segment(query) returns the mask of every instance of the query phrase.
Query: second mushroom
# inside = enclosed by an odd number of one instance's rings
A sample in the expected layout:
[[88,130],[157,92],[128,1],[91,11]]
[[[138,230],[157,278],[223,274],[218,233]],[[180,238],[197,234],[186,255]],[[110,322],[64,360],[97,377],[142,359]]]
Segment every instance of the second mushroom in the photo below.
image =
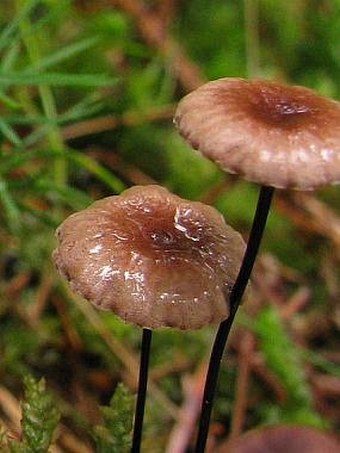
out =
[[219,367],[227,338],[254,263],[264,229],[273,194],[274,188],[302,190],[312,190],[327,184],[338,184],[340,180],[340,103],[323,97],[307,88],[263,80],[247,80],[236,78],[224,78],[206,84],[184,97],[179,103],[174,120],[181,135],[191,146],[216,163],[227,172],[239,174],[248,180],[262,185],[259,199],[245,255],[237,280],[230,297],[231,313],[228,319],[222,322],[217,333],[211,356],[204,393],[202,411],[195,453],[204,452]]

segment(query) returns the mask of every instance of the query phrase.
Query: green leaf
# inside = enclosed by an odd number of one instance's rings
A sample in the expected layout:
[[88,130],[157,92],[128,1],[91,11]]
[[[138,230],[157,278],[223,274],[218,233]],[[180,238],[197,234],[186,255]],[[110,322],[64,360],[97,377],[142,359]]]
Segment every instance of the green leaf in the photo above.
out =
[[325,428],[325,422],[316,411],[312,408],[312,398],[310,389],[307,383],[303,367],[303,361],[300,352],[297,348],[284,329],[277,310],[273,306],[269,305],[260,312],[255,322],[255,329],[258,337],[260,349],[265,359],[266,364],[277,376],[287,392],[287,399],[281,407],[272,406],[272,412],[271,417],[273,423],[273,413],[276,413],[276,423],[297,423],[321,428]]
[[287,392],[288,396],[288,404],[293,403],[301,407],[311,407],[311,397],[304,373],[302,360],[296,347],[283,328],[278,312],[273,306],[269,305],[260,312],[255,323],[255,328],[259,341],[260,348],[267,364],[280,380]]
[[121,382],[117,387],[115,392],[111,400],[109,407],[102,407],[101,410],[103,418],[103,425],[96,426],[94,430],[94,436],[96,443],[96,453],[108,453],[115,452],[126,453],[130,451],[131,445],[131,438],[133,414],[133,400],[132,396]]
[[46,453],[52,441],[53,434],[59,420],[60,415],[51,396],[47,393],[44,379],[37,381],[31,376],[24,377],[25,393],[24,400],[21,405],[22,409],[22,441],[19,443],[13,442],[10,447],[10,452],[25,453]]

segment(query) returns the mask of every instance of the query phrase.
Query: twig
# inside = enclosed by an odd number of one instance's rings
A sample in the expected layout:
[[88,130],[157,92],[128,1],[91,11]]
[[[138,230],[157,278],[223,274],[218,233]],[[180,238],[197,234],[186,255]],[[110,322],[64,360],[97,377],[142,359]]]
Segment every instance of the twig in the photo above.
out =
[[16,432],[20,433],[20,429],[21,413],[20,406],[17,399],[4,387],[0,387],[0,406],[2,411],[7,417],[11,423],[11,428],[15,430]]
[[95,150],[89,149],[91,150],[87,150],[87,155],[94,158],[97,161],[101,162],[123,177],[127,181],[133,185],[139,185],[158,184],[155,180],[146,174],[136,166],[129,164],[125,162],[115,153],[111,153],[107,150],[93,149]]
[[202,396],[204,384],[204,379],[206,372],[206,365],[205,363],[199,367],[193,376],[188,376],[183,378],[184,401],[179,411],[177,422],[172,431],[169,437],[166,453],[186,453],[192,435],[194,431],[195,424],[199,413],[202,400]]
[[192,365],[192,361],[187,358],[183,356],[175,358],[170,362],[159,366],[152,369],[150,373],[151,378],[155,382],[163,378],[173,374],[178,374],[187,372]]
[[70,453],[93,453],[93,449],[89,447],[85,444],[78,438],[65,426],[60,424],[58,427],[58,443],[63,449],[63,453],[65,450]]
[[340,219],[331,208],[311,195],[301,193],[288,196],[285,194],[279,194],[276,204],[277,208],[286,214],[293,222],[298,227],[305,232],[322,235],[330,239],[336,247],[336,250],[339,257],[340,251]]
[[169,24],[174,14],[175,10],[175,0],[158,0],[158,3],[156,7],[156,11],[157,17],[161,20],[165,27]]
[[312,384],[317,390],[317,391],[321,393],[323,397],[335,397],[340,398],[340,379],[339,377],[327,375],[319,373],[314,373],[311,379]]
[[77,331],[74,325],[69,318],[64,302],[59,298],[53,296],[51,299],[53,304],[56,309],[59,316],[60,321],[65,333],[67,340],[73,351],[81,351],[83,348],[83,344]]
[[[118,358],[123,364],[127,372],[133,380],[135,382],[137,382],[137,371],[139,367],[139,363],[138,361],[130,350],[120,342],[114,338],[110,331],[106,328],[100,317],[93,307],[87,302],[75,295],[65,286],[65,290],[69,299],[74,301],[74,302],[86,318],[102,338],[109,348]],[[177,406],[170,400],[166,396],[151,380],[149,383],[149,388],[151,393],[169,415],[176,419],[178,410]]]
[[21,272],[13,277],[6,285],[5,294],[8,298],[9,299],[13,301],[13,299],[17,298],[19,294],[26,286],[29,282],[31,277],[32,276],[30,272]]
[[127,112],[120,117],[109,115],[78,122],[69,126],[65,126],[62,130],[62,136],[64,140],[69,140],[92,134],[97,134],[106,131],[114,129],[120,126],[135,126],[147,122],[167,120],[173,117],[175,107],[171,105],[166,105],[161,107],[155,108],[144,112],[140,111],[131,111]]
[[311,293],[310,289],[306,287],[302,287],[297,290],[289,300],[281,307],[280,312],[280,316],[283,321],[286,321],[292,318],[293,315],[304,307],[310,299]]
[[302,205],[307,212],[312,218],[314,222],[316,227],[320,233],[331,239],[333,243],[337,246],[338,252],[340,248],[340,218],[333,212],[331,208],[327,206],[322,202],[318,200],[314,197],[310,195],[302,194],[295,194],[294,198],[298,203]]
[[30,320],[33,325],[37,326],[38,321],[47,303],[49,295],[53,285],[53,276],[49,273],[46,272],[42,274],[42,279],[40,284],[36,292],[34,304],[29,308],[29,314]]
[[192,63],[179,44],[173,39],[166,35],[163,22],[155,14],[151,13],[137,0],[111,0],[112,3],[131,16],[135,20],[137,28],[143,40],[149,45],[157,49],[162,54],[171,59],[173,68],[175,75],[185,90],[190,91],[196,88],[205,81],[198,67]]
[[255,351],[255,339],[253,334],[249,332],[246,332],[241,340],[238,357],[238,374],[236,384],[235,400],[233,409],[233,413],[231,425],[230,438],[237,437],[241,434],[244,424],[246,415],[247,403],[247,392],[251,369],[251,361]]
[[262,357],[257,353],[252,357],[251,366],[253,371],[265,384],[272,391],[276,398],[278,402],[282,402],[286,401],[287,397],[287,393],[285,389],[275,374],[270,370],[266,366]]

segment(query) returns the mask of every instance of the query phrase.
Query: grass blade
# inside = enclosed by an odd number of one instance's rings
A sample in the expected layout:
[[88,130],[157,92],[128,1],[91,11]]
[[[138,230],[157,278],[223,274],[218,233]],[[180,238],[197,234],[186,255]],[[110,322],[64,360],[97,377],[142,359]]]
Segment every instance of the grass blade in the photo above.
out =
[[126,189],[125,184],[110,171],[90,157],[79,152],[68,149],[60,151],[61,150],[45,149],[35,149],[31,151],[18,149],[17,152],[13,153],[1,162],[0,169],[1,173],[5,174],[17,168],[35,158],[49,159],[61,157],[85,169],[105,185],[114,193],[119,193]]
[[45,73],[41,74],[37,73],[30,73],[27,72],[23,73],[0,73],[0,85],[5,87],[13,85],[16,86],[23,86],[21,85],[30,86],[42,85],[55,86],[74,86],[93,87],[112,86],[116,81],[116,79],[110,77],[102,74],[76,74],[54,73]]
[[99,179],[106,185],[115,193],[120,193],[126,188],[123,182],[112,174],[112,173],[93,159],[83,154],[78,153],[74,152],[68,152],[66,157],[67,157],[80,166],[84,168]]
[[17,60],[20,53],[20,44],[18,39],[16,42],[12,43],[11,44],[6,50],[1,58],[0,66],[1,72],[5,73],[11,71],[15,64]]
[[20,226],[20,216],[18,208],[13,199],[8,189],[7,184],[5,181],[0,180],[0,204],[2,204],[3,209],[6,220],[7,220],[8,226],[12,233],[17,234]]
[[20,147],[22,144],[21,140],[14,130],[2,119],[0,117],[0,133],[2,133],[4,137],[5,137],[15,146]]
[[31,72],[48,68],[74,56],[77,54],[89,49],[95,45],[99,42],[98,38],[93,37],[91,38],[87,38],[75,43],[73,43],[61,49],[53,54],[42,59],[31,66],[24,72]]
[[24,20],[30,13],[34,7],[38,5],[40,0],[31,0],[23,7],[20,13],[14,16],[13,20],[6,25],[0,34],[0,52],[12,39],[13,35],[17,30],[22,20]]
[[4,105],[6,107],[10,109],[17,109],[21,108],[21,105],[16,101],[11,98],[4,93],[0,91],[0,103],[1,101]]

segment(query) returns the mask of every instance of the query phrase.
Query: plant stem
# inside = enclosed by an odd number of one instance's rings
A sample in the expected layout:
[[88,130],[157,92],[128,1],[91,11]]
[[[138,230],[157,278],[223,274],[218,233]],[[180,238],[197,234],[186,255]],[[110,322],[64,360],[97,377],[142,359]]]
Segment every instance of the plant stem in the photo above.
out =
[[144,413],[145,404],[147,388],[148,374],[149,359],[150,353],[150,349],[152,337],[152,330],[143,328],[142,341],[139,376],[138,389],[134,426],[133,439],[132,444],[131,453],[139,453],[140,451],[142,433]]
[[199,427],[195,452],[200,453],[204,453],[207,438],[212,408],[219,370],[224,349],[230,331],[239,305],[247,285],[257,254],[263,234],[270,207],[274,189],[270,187],[263,186],[260,191],[255,214],[248,242],[239,273],[230,296],[230,316],[220,324],[212,350],[206,379]]

